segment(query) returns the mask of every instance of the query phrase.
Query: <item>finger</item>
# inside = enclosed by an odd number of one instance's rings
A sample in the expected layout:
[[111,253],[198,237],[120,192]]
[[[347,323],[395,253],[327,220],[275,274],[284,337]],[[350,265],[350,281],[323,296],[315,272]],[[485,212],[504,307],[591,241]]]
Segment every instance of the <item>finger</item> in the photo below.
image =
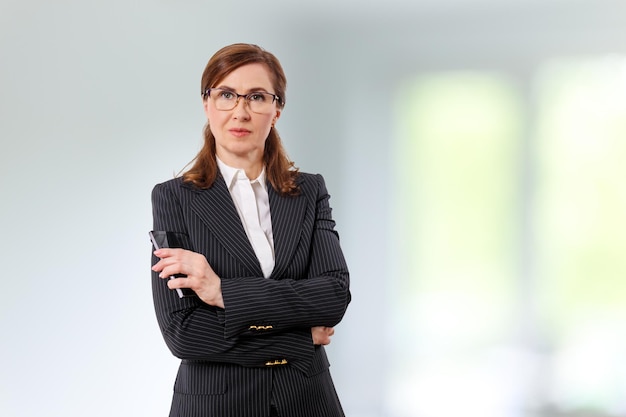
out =
[[161,271],[168,265],[172,263],[171,259],[169,256],[165,256],[163,252],[159,252],[162,250],[158,250],[153,253],[160,259],[151,267],[152,270],[157,272]]
[[173,264],[171,263],[173,262],[163,259],[161,259],[153,265],[151,269],[154,271],[159,272],[160,272],[169,265]]
[[151,267],[152,271],[158,272],[161,271],[161,270],[163,266],[160,261],[156,263]]
[[185,288],[190,288],[189,285],[189,280],[186,278],[172,278],[167,282],[168,288],[172,289]]
[[167,265],[163,267],[159,274],[160,279],[161,278],[167,278],[172,277],[172,276],[181,274],[184,275],[188,275],[186,270],[184,270],[183,265],[179,263],[175,263],[173,264]]
[[185,251],[184,249],[176,248],[162,248],[154,251],[154,255],[162,259],[180,255]]
[[162,259],[153,266],[153,270],[159,272],[159,276],[162,278],[165,278],[175,274],[186,274],[186,271],[183,271],[183,265],[177,258],[173,257],[170,257]]
[[176,278],[172,278],[168,280],[167,284],[168,288],[173,289],[181,288],[179,286],[178,280],[180,279]]

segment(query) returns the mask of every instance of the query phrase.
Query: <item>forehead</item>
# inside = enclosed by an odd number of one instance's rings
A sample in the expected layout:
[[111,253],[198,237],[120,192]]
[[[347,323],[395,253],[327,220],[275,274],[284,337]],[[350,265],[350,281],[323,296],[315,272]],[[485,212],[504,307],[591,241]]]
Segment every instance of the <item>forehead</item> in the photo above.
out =
[[229,87],[238,90],[246,91],[261,88],[269,91],[273,87],[272,78],[269,70],[266,65],[259,63],[252,64],[248,64],[237,68],[227,75],[218,83],[217,87]]

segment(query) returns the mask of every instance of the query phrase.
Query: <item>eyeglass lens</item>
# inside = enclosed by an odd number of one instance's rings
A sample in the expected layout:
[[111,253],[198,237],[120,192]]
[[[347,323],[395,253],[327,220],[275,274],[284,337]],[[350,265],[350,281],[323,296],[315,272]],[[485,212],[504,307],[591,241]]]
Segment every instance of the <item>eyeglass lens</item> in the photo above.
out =
[[231,91],[219,89],[210,89],[209,94],[215,105],[218,110],[231,110],[236,107],[240,99],[244,99],[250,110],[257,113],[265,113],[271,111],[276,97],[272,94],[264,92],[255,92],[244,95],[240,95]]

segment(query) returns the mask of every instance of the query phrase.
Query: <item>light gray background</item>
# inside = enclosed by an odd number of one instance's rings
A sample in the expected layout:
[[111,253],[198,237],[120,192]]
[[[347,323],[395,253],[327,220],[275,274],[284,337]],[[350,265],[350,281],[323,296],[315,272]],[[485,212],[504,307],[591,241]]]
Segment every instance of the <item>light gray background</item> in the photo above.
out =
[[390,178],[393,112],[391,101],[397,81],[421,71],[455,69],[503,69],[524,73],[549,56],[625,52],[624,1],[558,1],[433,0],[319,1],[309,3],[281,0],[224,2],[155,0],[30,1],[2,0],[0,7],[0,262],[3,281],[0,302],[0,415],[8,417],[37,416],[166,416],[177,364],[164,345],[155,322],[149,284],[150,192],[154,184],[168,179],[186,165],[199,149],[204,121],[199,94],[200,74],[212,52],[232,42],[256,42],[281,58],[289,80],[287,106],[278,126],[290,155],[304,171],[324,173],[352,274],[354,300],[329,349],[336,383],[349,417],[387,416],[384,329],[387,321],[385,290],[394,280],[384,273],[394,257],[385,254],[389,218],[386,191]]

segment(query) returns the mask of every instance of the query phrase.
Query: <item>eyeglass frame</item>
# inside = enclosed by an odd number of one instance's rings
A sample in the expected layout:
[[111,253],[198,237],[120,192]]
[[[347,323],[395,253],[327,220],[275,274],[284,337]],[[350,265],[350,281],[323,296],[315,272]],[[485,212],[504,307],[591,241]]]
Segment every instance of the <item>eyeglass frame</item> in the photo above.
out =
[[206,88],[201,94],[203,99],[210,98],[210,92],[213,90],[225,91],[235,95],[236,97],[235,104],[231,109],[225,110],[219,110],[222,111],[229,111],[237,107],[238,103],[239,103],[239,99],[243,97],[246,103],[250,106],[250,101],[248,97],[255,94],[266,94],[271,95],[273,100],[270,104],[276,102],[280,105],[282,105],[282,100],[278,95],[264,91],[257,91],[251,92],[247,94],[239,94],[229,89],[220,88],[216,87],[217,88]]

